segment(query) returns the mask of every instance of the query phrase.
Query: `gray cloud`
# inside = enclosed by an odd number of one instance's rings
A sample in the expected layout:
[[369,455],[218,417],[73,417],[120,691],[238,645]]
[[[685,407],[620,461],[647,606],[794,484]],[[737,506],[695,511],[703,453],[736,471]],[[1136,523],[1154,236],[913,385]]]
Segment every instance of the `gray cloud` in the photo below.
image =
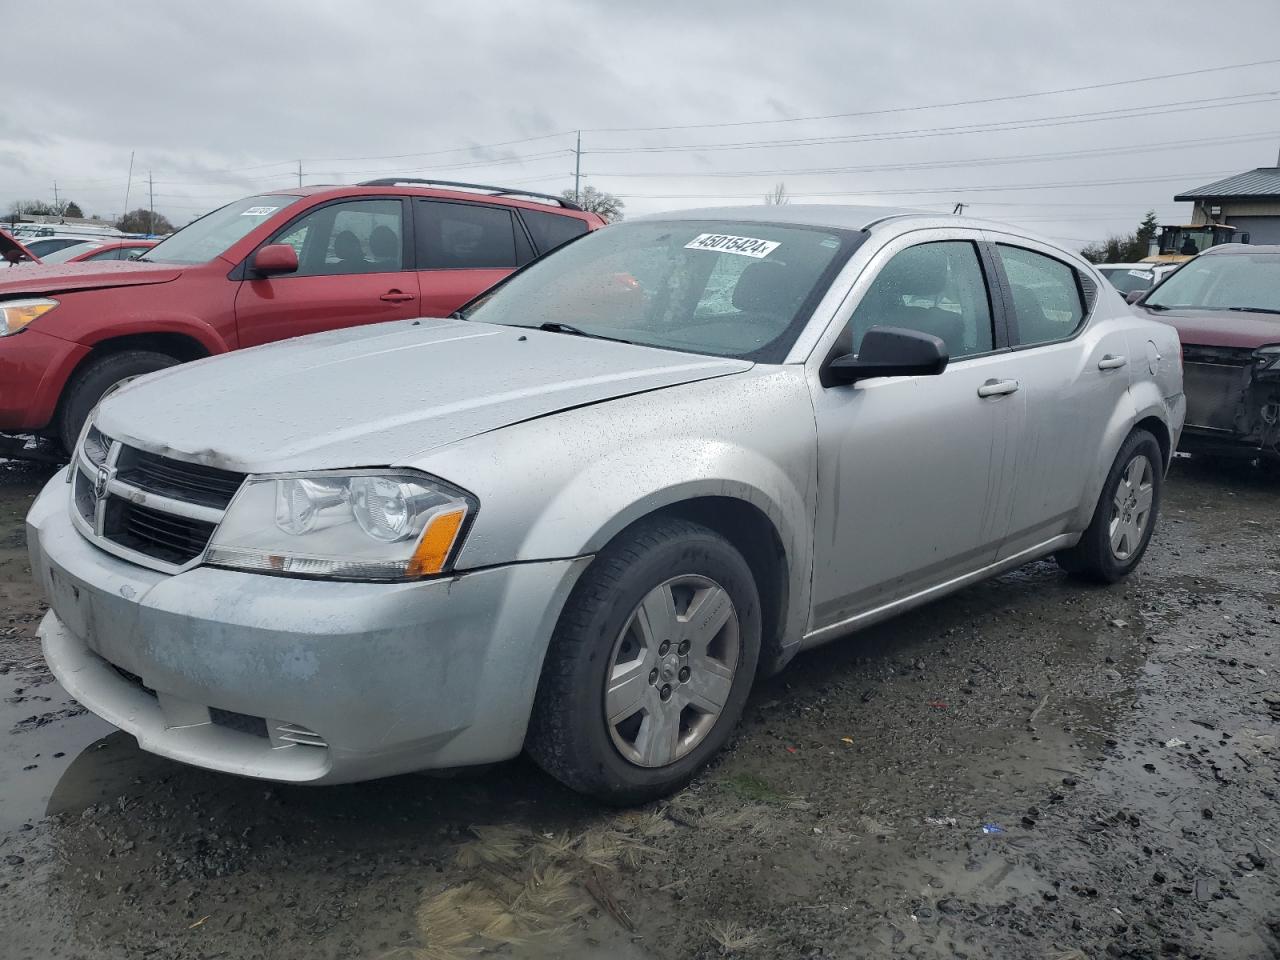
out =
[[[1091,2],[1064,4],[910,2],[777,4],[753,0],[631,4],[562,0],[534,4],[480,0],[454,7],[398,0],[358,5],[333,1],[104,4],[74,1],[13,6],[3,15],[8,51],[39,51],[38,67],[20,72],[0,113],[0,201],[60,193],[104,214],[122,207],[130,152],[137,153],[130,205],[137,205],[148,170],[156,180],[156,207],[180,223],[234,197],[296,183],[299,157],[307,181],[350,181],[389,173],[508,183],[554,192],[571,185],[573,130],[584,129],[583,169],[599,188],[625,195],[632,213],[760,197],[780,180],[796,198],[838,192],[837,201],[947,208],[959,200],[981,215],[1017,220],[1072,243],[1131,228],[1148,206],[1174,219],[1176,190],[1274,161],[1280,142],[1277,101],[1086,123],[1052,121],[1030,128],[851,142],[707,150],[731,142],[841,136],[887,136],[899,131],[1006,122],[1280,89],[1280,64],[1008,102],[817,121],[666,131],[607,132],[601,128],[672,126],[881,110],[1083,85],[1272,57],[1280,7],[1264,0],[1169,7]],[[1206,142],[1139,152],[974,166],[967,159],[1091,151],[1173,140]],[[789,171],[832,167],[882,167],[831,173],[768,172],[749,177],[707,176],[746,171]],[[703,149],[651,152],[673,144],[701,145]]]

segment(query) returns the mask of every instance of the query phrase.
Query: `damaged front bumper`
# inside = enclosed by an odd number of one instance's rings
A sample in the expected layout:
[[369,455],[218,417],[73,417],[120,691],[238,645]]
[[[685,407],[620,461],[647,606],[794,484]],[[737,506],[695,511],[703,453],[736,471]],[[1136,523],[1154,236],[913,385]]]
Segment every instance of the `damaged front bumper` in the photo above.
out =
[[1268,347],[1260,350],[1186,345],[1183,349],[1184,382],[1187,399],[1187,418],[1180,445],[1183,451],[1249,458],[1280,459],[1280,348]]
[[437,580],[402,583],[352,583],[285,578],[201,567],[176,575],[161,574],[118,559],[87,542],[71,524],[63,474],[57,475],[36,501],[27,519],[32,571],[51,604],[39,632],[50,669],[75,700],[137,738],[142,749],[198,766],[277,781],[327,783],[361,780],[424,769],[462,766],[510,758],[520,751],[547,643],[564,602],[587,558],[508,565]]

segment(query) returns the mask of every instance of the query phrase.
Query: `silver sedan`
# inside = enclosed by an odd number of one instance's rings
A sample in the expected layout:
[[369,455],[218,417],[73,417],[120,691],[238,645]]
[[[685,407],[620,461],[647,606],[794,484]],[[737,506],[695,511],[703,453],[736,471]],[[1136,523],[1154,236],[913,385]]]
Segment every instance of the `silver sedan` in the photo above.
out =
[[729,738],[756,676],[779,670],[800,651],[1038,558],[1053,556],[1072,575],[1112,583],[1139,564],[1157,521],[1163,479],[1183,423],[1182,375],[1175,330],[1135,316],[1092,267],[1074,254],[1007,225],[896,210],[801,205],[693,211],[637,220],[588,235],[517,273],[456,315],[325,333],[163,371],[128,385],[102,403],[69,465],[38,498],[28,519],[32,567],[52,604],[40,630],[48,663],[73,696],[159,754],[217,770],[282,781],[328,783],[503,760],[523,750],[570,787],[616,802],[637,802],[681,787]]

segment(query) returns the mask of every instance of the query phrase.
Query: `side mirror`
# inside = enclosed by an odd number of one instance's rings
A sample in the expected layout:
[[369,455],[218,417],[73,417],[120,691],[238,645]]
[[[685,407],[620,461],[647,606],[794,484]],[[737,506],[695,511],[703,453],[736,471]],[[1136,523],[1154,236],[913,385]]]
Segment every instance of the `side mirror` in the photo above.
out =
[[914,330],[891,327],[873,326],[865,333],[858,353],[839,356],[830,361],[823,373],[823,385],[851,384],[864,379],[899,376],[930,376],[942,374],[949,361],[948,347],[940,338]]
[[254,256],[250,266],[252,270],[261,276],[267,276],[284,274],[296,272],[299,268],[299,261],[295,250],[290,244],[270,244],[259,249]]
[[1146,294],[1147,290],[1131,290],[1124,295],[1125,302],[1130,305],[1134,304]]

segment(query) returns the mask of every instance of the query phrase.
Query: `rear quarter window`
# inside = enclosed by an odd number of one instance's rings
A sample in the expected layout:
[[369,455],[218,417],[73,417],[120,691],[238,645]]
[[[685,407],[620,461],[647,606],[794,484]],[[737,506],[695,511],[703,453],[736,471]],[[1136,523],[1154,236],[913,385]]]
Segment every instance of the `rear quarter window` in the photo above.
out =
[[583,220],[575,217],[522,209],[520,215],[529,231],[539,254],[543,254],[571,240],[588,232],[588,224]]

